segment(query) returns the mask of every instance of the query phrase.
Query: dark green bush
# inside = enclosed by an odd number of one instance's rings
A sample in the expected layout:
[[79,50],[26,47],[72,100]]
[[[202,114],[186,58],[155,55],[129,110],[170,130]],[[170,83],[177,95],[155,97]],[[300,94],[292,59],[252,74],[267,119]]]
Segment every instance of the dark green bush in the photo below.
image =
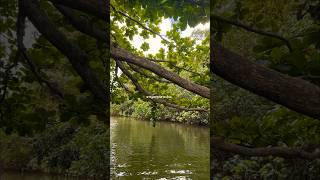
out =
[[109,173],[109,131],[106,125],[99,121],[92,119],[89,125],[74,125],[69,122],[59,123],[48,128],[46,130],[32,138],[24,138],[15,134],[7,135],[2,131],[0,131],[0,167],[20,170],[22,169],[37,170],[45,172],[58,173],[67,175],[93,177],[108,177]]

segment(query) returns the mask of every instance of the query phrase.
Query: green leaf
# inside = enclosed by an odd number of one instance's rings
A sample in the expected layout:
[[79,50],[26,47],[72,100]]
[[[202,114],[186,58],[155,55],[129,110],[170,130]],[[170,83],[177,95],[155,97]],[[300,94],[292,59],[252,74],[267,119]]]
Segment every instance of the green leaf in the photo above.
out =
[[150,48],[148,43],[144,42],[141,46],[140,48],[144,51],[148,51],[149,49]]

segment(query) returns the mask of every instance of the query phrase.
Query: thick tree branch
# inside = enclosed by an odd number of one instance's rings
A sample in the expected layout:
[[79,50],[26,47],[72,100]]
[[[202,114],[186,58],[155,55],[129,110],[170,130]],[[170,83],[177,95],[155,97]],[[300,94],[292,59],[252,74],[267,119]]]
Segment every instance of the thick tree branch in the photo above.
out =
[[183,88],[199,95],[206,98],[210,98],[210,92],[209,88],[199,85],[193,82],[183,78],[172,72],[151,61],[146,59],[147,58],[140,57],[130,52],[119,47],[114,47],[116,46],[111,45],[111,56],[112,58],[122,60],[136,65],[143,68],[147,69],[160,76],[174,83]]
[[90,36],[100,41],[106,43],[109,47],[109,43],[107,43],[109,39],[109,34],[105,31],[97,28],[88,20],[82,17],[78,16],[77,16],[76,12],[72,9],[58,4],[54,4],[55,7],[59,10],[61,14],[63,14],[72,25],[74,27],[81,32]]
[[320,120],[320,87],[317,86],[299,78],[294,78],[289,76],[256,64],[225,48],[218,44],[211,37],[211,63],[210,65],[213,72],[228,81],[254,93],[298,112]]
[[128,65],[132,68],[130,69],[132,69],[136,72],[146,77],[147,78],[153,79],[160,82],[167,83],[171,83],[170,81],[163,79],[150,75],[146,73],[141,69],[135,65],[129,63]]
[[146,58],[147,59],[154,62],[158,62],[162,63],[160,62],[171,64],[169,65],[177,69],[186,71],[195,75],[200,76],[204,76],[201,74],[196,72],[189,69],[183,67],[177,66],[173,63],[171,61],[165,60],[160,60],[156,59]]
[[304,151],[300,149],[295,148],[277,147],[272,147],[254,148],[250,148],[227,142],[222,138],[216,137],[211,137],[211,148],[216,149],[232,153],[234,153],[247,156],[259,156],[263,157],[268,156],[276,156],[286,158],[298,158],[312,160],[320,158],[320,149],[316,150],[312,153]]
[[81,50],[77,45],[70,43],[63,33],[57,30],[57,28],[50,21],[46,14],[41,10],[37,1],[31,0],[23,0],[22,2],[23,8],[27,16],[33,24],[46,39],[56,47],[60,51],[65,55],[66,55],[73,67],[83,80],[89,88],[96,98],[97,98],[104,102],[107,102],[107,91],[96,74],[93,71],[90,67],[88,63],[89,58],[86,53]]
[[52,82],[50,82],[41,76],[41,72],[40,71],[29,56],[27,54],[26,49],[23,43],[24,32],[25,28],[25,18],[26,18],[22,8],[20,8],[21,6],[19,1],[19,9],[17,23],[17,38],[18,54],[20,54],[24,59],[26,63],[30,68],[31,71],[37,79],[40,85],[43,83],[49,88],[52,93],[63,99],[63,93],[55,86],[54,86]]
[[[146,96],[153,96],[155,95],[147,91],[140,85],[138,81],[124,66],[121,61],[118,61],[116,60],[117,65],[121,70],[131,81],[134,84],[138,91]],[[149,98],[145,98],[148,100],[150,100],[156,103],[159,103],[169,107],[184,111],[202,111],[206,112],[208,111],[207,109],[199,108],[190,108],[182,107],[178,105],[174,104],[168,102],[163,99],[159,99],[155,98],[156,99]]]
[[107,1],[101,0],[58,0],[49,0],[53,3],[58,4],[74,9],[90,14],[104,21],[106,21],[109,17],[109,4]]
[[225,23],[242,28],[250,32],[252,32],[266,36],[267,36],[278,39],[284,42],[290,51],[292,52],[292,48],[288,40],[285,38],[279,35],[274,33],[268,32],[261,30],[255,28],[241,22],[234,21],[230,20],[224,18],[213,14],[212,17],[212,18]]

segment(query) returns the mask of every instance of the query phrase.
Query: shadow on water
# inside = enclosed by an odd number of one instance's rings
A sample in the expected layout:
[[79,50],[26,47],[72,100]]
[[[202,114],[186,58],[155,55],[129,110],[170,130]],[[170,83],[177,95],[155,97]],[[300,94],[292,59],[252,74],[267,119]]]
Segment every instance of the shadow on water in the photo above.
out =
[[130,118],[116,117],[111,117],[111,169],[113,179],[136,179],[148,178],[153,179],[209,179],[209,158],[210,160],[209,128],[183,125],[182,124],[163,122],[158,122],[154,128],[149,121],[143,121]]

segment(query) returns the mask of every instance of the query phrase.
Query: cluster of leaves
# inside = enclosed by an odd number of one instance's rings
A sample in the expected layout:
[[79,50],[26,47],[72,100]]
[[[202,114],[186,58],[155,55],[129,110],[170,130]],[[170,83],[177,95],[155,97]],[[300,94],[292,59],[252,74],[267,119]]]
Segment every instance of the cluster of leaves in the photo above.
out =
[[209,118],[208,113],[192,112],[183,111],[179,112],[174,109],[170,109],[166,107],[163,105],[156,105],[152,103],[144,101],[143,102],[140,98],[139,100],[128,100],[123,103],[119,104],[112,104],[112,110],[111,114],[115,116],[129,116],[144,120],[148,120],[153,119],[156,121],[167,121],[184,123],[189,124],[208,125],[209,123]]

